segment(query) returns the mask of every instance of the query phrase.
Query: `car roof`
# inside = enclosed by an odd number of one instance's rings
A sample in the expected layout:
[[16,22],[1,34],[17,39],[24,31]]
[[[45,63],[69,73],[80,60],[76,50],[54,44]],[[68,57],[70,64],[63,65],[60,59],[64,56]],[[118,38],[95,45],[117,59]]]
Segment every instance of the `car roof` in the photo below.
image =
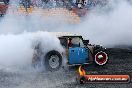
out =
[[51,32],[51,34],[55,35],[57,37],[78,37],[82,38],[82,36],[80,34],[68,32]]
[[[72,37],[70,38],[77,37],[82,38],[82,36],[80,34],[68,32],[46,32],[49,33],[51,35],[55,36],[59,38],[69,38]],[[35,35],[41,35],[42,34],[43,36],[43,32],[41,31],[37,31],[39,32],[35,32]]]

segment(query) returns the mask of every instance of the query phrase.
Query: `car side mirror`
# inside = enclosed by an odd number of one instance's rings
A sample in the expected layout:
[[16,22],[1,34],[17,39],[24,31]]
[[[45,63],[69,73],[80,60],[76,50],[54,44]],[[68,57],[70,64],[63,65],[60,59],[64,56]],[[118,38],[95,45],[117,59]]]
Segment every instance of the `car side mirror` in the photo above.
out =
[[89,40],[83,40],[84,45],[87,46],[89,42]]

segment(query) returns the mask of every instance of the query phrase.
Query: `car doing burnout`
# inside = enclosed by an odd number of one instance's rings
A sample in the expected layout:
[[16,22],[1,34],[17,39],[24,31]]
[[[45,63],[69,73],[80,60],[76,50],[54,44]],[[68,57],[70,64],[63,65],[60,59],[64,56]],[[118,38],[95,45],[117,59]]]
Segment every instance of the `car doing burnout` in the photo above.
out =
[[[43,64],[46,69],[46,70],[53,71],[59,70],[62,66],[63,60],[66,59],[67,62],[66,62],[68,66],[82,65],[85,64],[91,64],[93,63],[101,66],[106,64],[108,60],[108,57],[105,51],[106,51],[106,48],[101,47],[103,46],[97,45],[93,45],[89,44],[89,40],[84,40],[81,35],[69,33],[57,32],[58,33],[54,33],[58,38],[60,41],[60,43],[65,50],[65,52],[64,52],[60,52],[56,50],[52,50],[46,53],[43,60],[41,60],[41,61],[45,62]],[[36,62],[40,61],[40,60],[41,52],[40,54],[41,48],[40,50],[39,43],[35,48],[34,50],[36,51],[36,50],[38,51],[34,53],[33,58],[33,66],[36,66]],[[64,53],[65,53],[66,58],[64,58]],[[38,66],[38,63],[37,64]]]

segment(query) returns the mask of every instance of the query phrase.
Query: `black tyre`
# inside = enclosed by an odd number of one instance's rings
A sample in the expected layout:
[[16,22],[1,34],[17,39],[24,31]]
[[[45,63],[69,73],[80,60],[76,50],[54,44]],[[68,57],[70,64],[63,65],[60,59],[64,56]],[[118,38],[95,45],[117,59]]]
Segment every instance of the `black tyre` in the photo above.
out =
[[53,51],[48,52],[45,57],[44,60],[44,65],[46,69],[47,70],[51,71],[55,71],[59,70],[62,64],[62,58],[61,54],[57,51],[53,50]]

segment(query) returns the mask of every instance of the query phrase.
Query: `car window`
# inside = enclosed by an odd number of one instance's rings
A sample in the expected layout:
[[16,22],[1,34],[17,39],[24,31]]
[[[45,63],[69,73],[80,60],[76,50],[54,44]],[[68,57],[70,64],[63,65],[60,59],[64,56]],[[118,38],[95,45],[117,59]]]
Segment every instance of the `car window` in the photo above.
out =
[[73,46],[80,47],[84,47],[84,45],[82,39],[78,37],[74,37],[76,38],[72,38],[72,40]]
[[61,45],[65,48],[67,48],[67,39],[65,38],[59,38],[60,42]]
[[85,45],[83,43],[82,39],[80,39],[80,47],[85,47]]

